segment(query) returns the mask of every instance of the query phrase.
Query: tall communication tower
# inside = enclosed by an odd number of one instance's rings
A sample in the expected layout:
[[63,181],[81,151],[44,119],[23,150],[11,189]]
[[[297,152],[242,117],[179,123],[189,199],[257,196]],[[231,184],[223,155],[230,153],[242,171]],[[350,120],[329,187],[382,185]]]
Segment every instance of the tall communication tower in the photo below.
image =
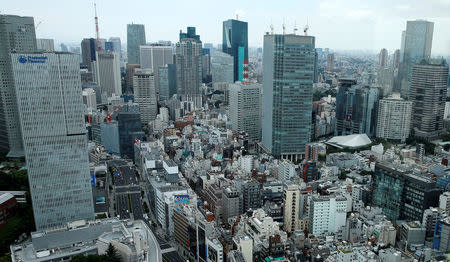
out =
[[102,50],[100,38],[99,33],[98,18],[96,8],[96,4],[94,0],[95,19],[96,35],[97,47],[98,51],[101,51]]

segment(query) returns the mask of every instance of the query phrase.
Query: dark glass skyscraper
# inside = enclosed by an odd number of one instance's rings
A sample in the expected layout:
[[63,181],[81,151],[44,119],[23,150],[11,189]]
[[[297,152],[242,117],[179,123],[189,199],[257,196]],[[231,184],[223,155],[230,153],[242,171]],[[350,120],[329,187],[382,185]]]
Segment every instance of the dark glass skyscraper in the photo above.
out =
[[379,93],[377,88],[371,88],[367,86],[357,85],[355,80],[351,79],[341,79],[339,82],[339,86],[336,99],[337,103],[336,110],[336,117],[337,121],[335,135],[366,134],[370,136],[374,136],[376,132],[376,118],[378,107],[378,97]]
[[231,19],[223,22],[223,41],[222,46],[223,52],[233,56],[234,60],[234,81],[243,81],[243,66],[244,62],[248,61],[248,24],[247,22]]
[[91,62],[96,60],[96,55],[95,53],[97,49],[97,44],[95,39],[93,38],[84,38],[81,43],[82,61],[83,66],[87,67],[89,71],[92,71],[92,66]]
[[127,27],[127,48],[128,64],[140,64],[140,46],[146,44],[145,28],[143,24],[128,24]]

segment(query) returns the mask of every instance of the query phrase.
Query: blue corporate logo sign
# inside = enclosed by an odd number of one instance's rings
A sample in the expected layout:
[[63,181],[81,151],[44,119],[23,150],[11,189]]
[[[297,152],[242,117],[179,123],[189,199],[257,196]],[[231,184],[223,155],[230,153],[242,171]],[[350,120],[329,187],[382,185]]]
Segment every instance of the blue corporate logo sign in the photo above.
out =
[[48,57],[46,56],[19,56],[18,61],[21,63],[45,63],[48,59]]

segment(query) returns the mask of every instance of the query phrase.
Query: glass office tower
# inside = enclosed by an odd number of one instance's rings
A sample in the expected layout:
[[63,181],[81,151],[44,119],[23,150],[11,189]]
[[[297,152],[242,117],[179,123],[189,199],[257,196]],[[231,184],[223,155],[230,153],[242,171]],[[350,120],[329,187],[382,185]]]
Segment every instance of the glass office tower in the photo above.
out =
[[263,71],[262,142],[264,149],[272,154],[276,157],[288,159],[295,161],[304,156],[305,144],[310,141],[311,131],[312,105],[312,91],[314,75],[315,53],[315,38],[311,36],[267,34],[264,37]]
[[37,230],[63,226],[72,221],[94,219],[94,213],[85,127],[81,83],[79,69],[79,56],[75,54],[59,53],[34,53],[22,54],[12,53],[11,57],[15,88],[17,96],[19,116],[26,160],[35,221]]
[[248,61],[248,24],[247,22],[231,19],[228,20],[223,22],[223,37],[222,48],[223,52],[233,56],[234,60],[234,81],[243,81],[243,64]]
[[128,64],[140,64],[140,46],[146,44],[145,28],[143,24],[128,24],[127,27],[127,48]]

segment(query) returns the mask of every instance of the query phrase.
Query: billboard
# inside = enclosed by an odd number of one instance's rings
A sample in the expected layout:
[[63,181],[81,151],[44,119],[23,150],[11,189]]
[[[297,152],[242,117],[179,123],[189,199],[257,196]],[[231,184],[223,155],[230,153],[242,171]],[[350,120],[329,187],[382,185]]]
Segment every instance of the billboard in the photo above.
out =
[[174,203],[177,204],[189,204],[190,200],[190,199],[189,195],[174,195]]

